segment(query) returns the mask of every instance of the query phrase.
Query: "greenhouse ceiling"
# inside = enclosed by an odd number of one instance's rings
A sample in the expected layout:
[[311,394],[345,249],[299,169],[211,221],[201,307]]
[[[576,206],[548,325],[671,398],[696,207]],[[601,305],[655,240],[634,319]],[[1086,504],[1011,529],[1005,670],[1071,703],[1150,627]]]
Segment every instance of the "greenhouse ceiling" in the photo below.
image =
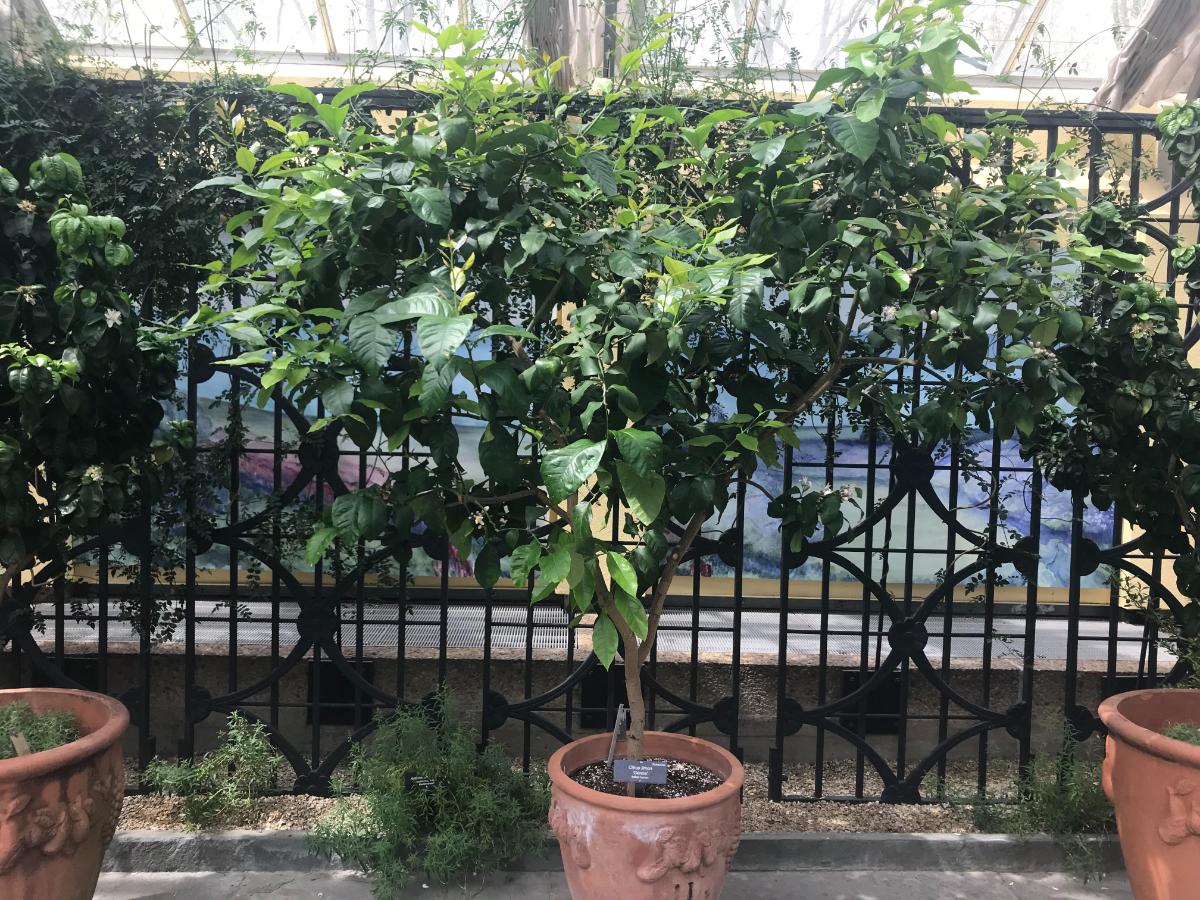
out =
[[[548,21],[568,37],[573,50],[601,58],[606,20],[629,21],[629,0],[261,0],[23,0],[43,4],[64,37],[81,43],[83,56],[125,69],[141,64],[182,75],[225,63],[276,77],[323,82],[399,67],[396,62],[422,58],[434,48],[430,35],[412,24],[418,20],[435,31],[457,21],[485,29],[498,50],[513,52],[529,43],[528,21],[545,28]],[[684,36],[683,58],[694,73],[719,73],[739,66],[755,70],[781,93],[799,92],[816,71],[839,63],[841,45],[873,30],[877,0],[638,0],[643,23],[670,13],[676,37]],[[976,0],[967,15],[987,58],[961,61],[962,75],[985,91],[1040,90],[1062,99],[1087,100],[1103,78],[1110,63],[1152,0]]]

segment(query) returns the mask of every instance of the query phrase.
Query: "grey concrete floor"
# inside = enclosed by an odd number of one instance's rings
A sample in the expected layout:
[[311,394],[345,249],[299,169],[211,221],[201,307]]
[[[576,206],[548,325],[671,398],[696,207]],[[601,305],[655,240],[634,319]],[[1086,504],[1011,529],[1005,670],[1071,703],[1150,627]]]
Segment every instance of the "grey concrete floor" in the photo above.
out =
[[[1116,874],[1086,885],[1063,874],[1013,874],[980,872],[862,871],[793,871],[789,872],[731,872],[721,900],[882,900],[899,897],[908,900],[1057,900],[1131,900],[1132,895],[1124,875]],[[373,900],[369,882],[355,875],[345,873],[222,873],[102,874],[95,900],[197,900],[257,898],[344,900]],[[500,876],[481,887],[467,889],[415,885],[405,893],[405,900],[450,900],[455,897],[476,900],[569,900],[561,873],[536,872]]]

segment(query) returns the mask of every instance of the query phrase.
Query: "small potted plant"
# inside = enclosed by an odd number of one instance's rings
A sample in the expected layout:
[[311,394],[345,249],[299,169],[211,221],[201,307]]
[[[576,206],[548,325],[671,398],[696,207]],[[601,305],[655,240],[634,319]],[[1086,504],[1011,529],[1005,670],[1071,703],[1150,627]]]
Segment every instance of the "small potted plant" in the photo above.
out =
[[123,800],[125,780],[122,738],[129,723],[128,710],[118,701],[96,693],[62,689],[38,688],[0,691],[0,896],[84,900],[93,896],[105,852],[115,831]]
[[[64,573],[71,540],[115,524],[154,477],[155,432],[175,380],[175,349],[140,325],[126,293],[119,286],[119,271],[133,259],[120,218],[92,213],[84,199],[82,171],[73,157],[59,153],[34,163],[27,186],[0,166],[0,411],[0,613],[25,616],[39,586]],[[85,691],[38,688],[0,692],[0,896],[78,900],[91,897],[120,810],[124,787],[122,739],[130,717],[119,701]],[[31,640],[24,647],[36,661],[40,651]]]

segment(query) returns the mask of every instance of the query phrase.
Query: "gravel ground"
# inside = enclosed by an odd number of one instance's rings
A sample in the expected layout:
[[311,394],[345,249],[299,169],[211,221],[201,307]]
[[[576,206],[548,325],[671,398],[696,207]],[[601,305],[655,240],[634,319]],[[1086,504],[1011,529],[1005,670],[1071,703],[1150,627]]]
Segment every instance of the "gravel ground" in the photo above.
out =
[[[842,832],[975,832],[970,805],[964,801],[975,794],[976,767],[973,762],[949,762],[946,775],[946,796],[957,799],[945,804],[898,805],[873,802],[846,803],[837,801],[772,802],[768,798],[766,765],[747,764],[742,824],[746,832],[817,831]],[[249,809],[217,824],[214,828],[283,829],[309,829],[336,802],[330,798],[307,796],[260,797]],[[125,829],[182,830],[181,799],[158,795],[126,797],[119,825]],[[855,767],[853,761],[833,761],[823,767],[822,788],[825,795],[853,795],[855,786]],[[813,766],[798,766],[786,772],[785,795],[807,797],[814,792],[815,779]],[[993,787],[1004,788],[1015,774],[1015,767],[994,762],[988,776]],[[864,796],[878,796],[882,784],[868,768],[864,782]],[[927,796],[933,796],[934,780],[933,773],[922,786]]]
[[[267,830],[293,829],[308,830],[330,809],[334,802],[331,798],[307,796],[278,796],[258,798],[244,811],[237,812],[212,826],[213,830],[238,829]],[[159,795],[128,796],[125,800],[119,822],[120,829],[182,830],[186,828],[182,816],[182,802],[181,798]]]

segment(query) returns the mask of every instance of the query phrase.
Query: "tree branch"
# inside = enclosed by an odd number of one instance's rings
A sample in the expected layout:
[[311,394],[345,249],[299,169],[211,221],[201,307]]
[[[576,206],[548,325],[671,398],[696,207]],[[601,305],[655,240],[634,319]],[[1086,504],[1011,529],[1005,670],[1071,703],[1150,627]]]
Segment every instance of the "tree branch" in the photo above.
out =
[[[651,607],[649,611],[647,635],[639,651],[639,662],[645,662],[654,646],[657,630],[665,604],[665,599],[676,570],[682,559],[699,533],[707,517],[704,512],[698,512],[690,520],[682,536],[668,556],[651,597]],[[726,483],[721,483],[718,489],[725,489]]]

